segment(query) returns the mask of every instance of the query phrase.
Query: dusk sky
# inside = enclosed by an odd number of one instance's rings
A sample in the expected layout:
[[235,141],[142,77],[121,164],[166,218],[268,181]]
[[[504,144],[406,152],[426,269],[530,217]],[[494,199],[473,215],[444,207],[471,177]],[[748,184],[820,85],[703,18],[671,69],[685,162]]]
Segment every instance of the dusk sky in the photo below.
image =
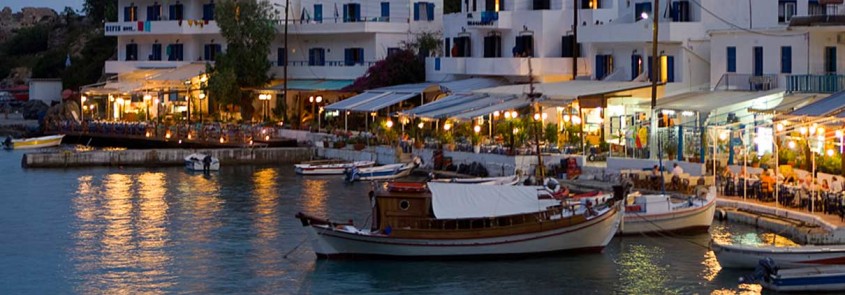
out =
[[0,9],[7,6],[11,8],[14,12],[18,12],[21,8],[26,7],[48,7],[60,12],[65,8],[63,7],[69,6],[76,10],[81,10],[84,2],[84,0],[34,0],[36,1],[28,0],[8,0],[0,4]]

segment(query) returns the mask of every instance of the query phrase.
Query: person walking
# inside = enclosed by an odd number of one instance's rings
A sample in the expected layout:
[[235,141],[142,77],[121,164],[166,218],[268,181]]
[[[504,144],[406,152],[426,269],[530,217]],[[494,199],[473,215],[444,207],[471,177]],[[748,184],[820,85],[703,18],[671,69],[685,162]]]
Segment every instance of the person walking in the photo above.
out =
[[205,155],[205,156],[202,161],[203,161],[203,172],[207,174],[210,173],[210,166],[212,162],[212,156],[208,155]]

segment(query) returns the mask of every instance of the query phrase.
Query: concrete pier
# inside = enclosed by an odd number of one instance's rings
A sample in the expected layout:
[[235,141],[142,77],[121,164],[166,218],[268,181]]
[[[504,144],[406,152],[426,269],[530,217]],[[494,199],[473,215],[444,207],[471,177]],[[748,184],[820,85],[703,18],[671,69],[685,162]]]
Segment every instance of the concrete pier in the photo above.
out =
[[838,217],[828,215],[807,213],[785,208],[776,208],[751,201],[736,200],[722,197],[717,198],[717,207],[724,211],[726,217],[729,221],[747,224],[785,236],[800,244],[826,245],[845,244],[845,227]]
[[300,148],[254,148],[218,149],[162,149],[76,152],[28,153],[23,156],[21,164],[25,168],[63,168],[101,166],[179,166],[184,164],[184,158],[193,153],[211,154],[219,159],[222,165],[257,164],[290,164],[312,159],[314,155],[314,148],[298,147]]

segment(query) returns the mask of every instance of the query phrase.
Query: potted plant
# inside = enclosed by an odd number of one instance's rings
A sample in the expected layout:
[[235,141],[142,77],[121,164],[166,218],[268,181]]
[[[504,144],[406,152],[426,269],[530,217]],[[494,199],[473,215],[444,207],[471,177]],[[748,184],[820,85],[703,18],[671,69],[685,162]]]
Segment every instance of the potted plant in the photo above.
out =
[[481,147],[481,137],[480,133],[474,132],[473,131],[470,135],[471,143],[473,146],[473,152],[476,153],[480,153]]
[[554,147],[557,147],[559,139],[559,134],[558,129],[556,124],[550,123],[545,126],[545,129],[544,136],[547,143],[547,149],[550,149]]
[[366,146],[366,139],[362,136],[359,135],[355,140],[353,146],[353,148],[357,151],[363,150]]
[[449,132],[442,132],[440,135],[440,141],[443,146],[443,148],[449,151],[453,151],[455,150],[454,139],[451,133]]
[[675,159],[675,157],[677,153],[677,145],[673,142],[665,142],[664,145],[664,152],[666,153],[669,160]]

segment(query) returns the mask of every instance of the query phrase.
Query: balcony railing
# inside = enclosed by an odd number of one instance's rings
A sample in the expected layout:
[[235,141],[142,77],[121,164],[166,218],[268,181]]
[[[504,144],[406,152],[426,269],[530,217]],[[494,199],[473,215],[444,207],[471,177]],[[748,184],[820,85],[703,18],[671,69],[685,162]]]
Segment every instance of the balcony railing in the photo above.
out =
[[347,62],[342,60],[326,61],[322,65],[314,64],[309,64],[309,61],[305,60],[306,61],[297,61],[291,60],[288,64],[289,66],[294,67],[316,66],[337,67],[348,67],[361,66],[365,66],[369,67],[374,65],[377,61],[372,61],[356,62],[351,64],[347,64]]
[[778,79],[777,75],[764,75],[742,74],[729,73],[723,75],[713,90],[749,91],[764,91],[778,88]]
[[833,93],[845,90],[845,75],[828,74],[830,75],[790,75],[786,77],[786,91],[791,93],[794,92],[817,93]]

